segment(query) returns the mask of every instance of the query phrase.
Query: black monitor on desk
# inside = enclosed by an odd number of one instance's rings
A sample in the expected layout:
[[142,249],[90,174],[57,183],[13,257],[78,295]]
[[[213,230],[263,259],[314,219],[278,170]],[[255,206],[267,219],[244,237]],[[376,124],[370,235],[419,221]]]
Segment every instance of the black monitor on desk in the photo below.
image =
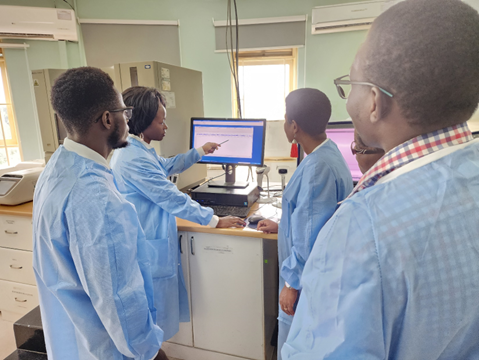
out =
[[264,166],[264,150],[266,127],[266,119],[261,119],[191,118],[191,130],[190,143],[192,148],[198,148],[208,142],[214,142],[222,145],[215,153],[206,155],[198,162],[205,164],[220,164],[225,165],[226,178],[224,183],[212,182],[208,184],[211,187],[234,188],[246,188],[249,183],[236,182],[235,177],[235,168],[237,165],[254,166]]

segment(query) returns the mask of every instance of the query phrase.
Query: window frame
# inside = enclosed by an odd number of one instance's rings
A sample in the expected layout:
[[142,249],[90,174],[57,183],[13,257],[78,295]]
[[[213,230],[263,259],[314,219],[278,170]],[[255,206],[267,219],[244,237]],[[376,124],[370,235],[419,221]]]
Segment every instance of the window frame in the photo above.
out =
[[[289,79],[289,92],[297,89],[298,75],[297,63],[298,61],[297,57],[298,53],[297,48],[289,48],[287,49],[257,50],[258,51],[240,51],[238,54],[238,66],[276,65],[290,64]],[[236,99],[236,90],[233,75],[231,75],[231,79],[232,111],[233,117],[236,117],[238,113],[238,107]],[[242,103],[244,103],[244,94],[240,94]],[[274,120],[266,120],[270,122]]]
[[11,94],[6,64],[3,50],[0,46],[0,54],[3,54],[0,57],[0,70],[2,78],[3,85],[3,89],[5,94],[6,103],[0,103],[3,106],[7,106],[8,117],[9,121],[11,135],[11,139],[5,139],[5,134],[3,120],[0,112],[0,127],[2,134],[0,137],[0,147],[5,149],[7,161],[7,166],[11,166],[10,158],[8,152],[8,148],[18,148],[20,156],[21,161],[23,161],[23,155],[19,140],[18,135],[17,123],[13,104]]

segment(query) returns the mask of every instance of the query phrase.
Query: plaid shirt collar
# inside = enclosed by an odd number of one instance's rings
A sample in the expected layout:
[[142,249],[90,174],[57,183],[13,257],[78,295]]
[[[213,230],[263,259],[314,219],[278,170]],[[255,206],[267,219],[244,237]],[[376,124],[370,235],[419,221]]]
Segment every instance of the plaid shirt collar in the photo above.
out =
[[466,123],[463,123],[442,129],[416,137],[392,149],[387,153],[368,171],[364,174],[348,198],[358,192],[374,185],[381,178],[395,170],[415,160],[439,150],[452,146],[461,144],[473,140],[473,136]]

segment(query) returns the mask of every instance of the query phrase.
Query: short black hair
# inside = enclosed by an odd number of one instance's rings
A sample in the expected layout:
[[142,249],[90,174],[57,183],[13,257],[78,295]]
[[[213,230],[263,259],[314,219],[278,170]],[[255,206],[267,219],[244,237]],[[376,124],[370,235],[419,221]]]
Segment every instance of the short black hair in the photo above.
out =
[[299,127],[305,132],[315,137],[325,132],[327,124],[331,115],[331,104],[327,96],[322,92],[317,89],[309,88],[302,88],[290,92],[286,98],[286,114],[288,121],[295,120]]
[[100,116],[103,111],[112,110],[119,105],[119,101],[118,94],[114,87],[114,83],[108,74],[97,68],[91,67],[81,67],[79,68],[71,69],[59,76],[52,87],[51,96],[51,102],[54,110],[61,119],[67,131],[70,133],[76,132],[80,134],[85,134],[90,126],[94,121],[96,117]]
[[479,14],[471,7],[458,0],[407,0],[397,4],[382,14],[374,21],[367,38],[363,67],[365,79],[392,92],[403,114],[407,118],[410,125],[414,125],[424,129],[444,127],[464,122],[472,116],[479,102]]
[[140,86],[135,86],[127,89],[122,93],[125,105],[134,107],[133,114],[129,121],[129,132],[135,135],[139,135],[148,128],[156,116],[159,108],[159,102],[166,107],[166,102],[164,97],[156,88],[152,88]]

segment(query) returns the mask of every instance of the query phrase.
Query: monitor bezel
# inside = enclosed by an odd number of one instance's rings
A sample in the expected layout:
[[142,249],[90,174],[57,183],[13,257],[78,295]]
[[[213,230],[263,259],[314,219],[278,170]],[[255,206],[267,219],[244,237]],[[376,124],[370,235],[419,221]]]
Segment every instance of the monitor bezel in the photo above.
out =
[[263,126],[264,130],[263,132],[261,161],[261,165],[255,164],[243,164],[223,162],[217,162],[205,161],[201,160],[196,163],[199,164],[203,164],[226,165],[249,166],[261,167],[264,166],[265,145],[266,135],[266,127],[267,123],[266,119],[254,119],[248,118],[249,119],[234,118],[220,118],[198,117],[192,117],[190,124],[190,148],[193,148],[194,144],[193,139],[193,121],[197,120],[220,121],[259,121],[263,122]]
[[328,123],[326,129],[346,129],[353,128],[354,130],[354,126],[352,121],[334,121]]

